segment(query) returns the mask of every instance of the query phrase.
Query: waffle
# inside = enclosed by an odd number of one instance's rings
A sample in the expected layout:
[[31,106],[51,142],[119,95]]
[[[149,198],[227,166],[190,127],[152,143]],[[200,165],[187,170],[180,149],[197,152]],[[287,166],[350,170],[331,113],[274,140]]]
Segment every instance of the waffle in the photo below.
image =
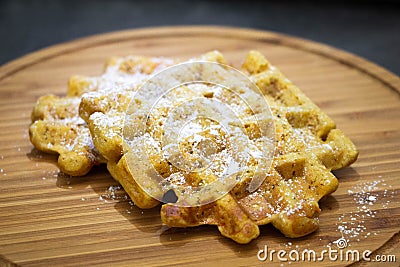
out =
[[240,184],[233,189],[229,194],[211,204],[197,207],[181,207],[171,204],[162,205],[161,214],[162,221],[169,226],[180,227],[195,226],[205,224],[217,225],[222,235],[230,238],[239,243],[247,243],[259,235],[258,225],[271,223],[287,237],[299,237],[309,234],[317,229],[319,223],[318,216],[320,212],[318,201],[325,196],[335,191],[338,185],[338,180],[330,171],[348,166],[357,159],[358,152],[355,146],[340,130],[336,129],[333,121],[325,114],[293,84],[265,59],[263,55],[256,51],[251,51],[247,56],[242,67],[244,71],[262,91],[269,103],[274,117],[275,127],[275,155],[272,167],[262,185],[254,192],[248,192],[244,186]]
[[78,109],[81,98],[72,96],[60,97],[53,95],[47,95],[39,98],[32,113],[32,123],[29,129],[30,139],[33,145],[39,150],[47,153],[58,154],[58,165],[61,171],[72,176],[81,176],[87,174],[93,166],[99,164],[104,161],[103,159],[94,147],[89,130],[85,122],[78,116]]
[[[221,234],[239,243],[248,243],[259,235],[259,226],[270,223],[288,237],[301,237],[318,229],[318,216],[320,212],[318,201],[336,190],[338,181],[331,171],[348,166],[357,159],[358,152],[355,146],[340,130],[336,129],[333,121],[274,67],[258,51],[249,51],[241,69],[261,90],[271,109],[274,126],[274,155],[271,168],[262,184],[254,191],[248,191],[250,178],[255,172],[251,160],[249,171],[237,185],[221,198],[206,204],[187,207],[170,203],[162,205],[160,213],[163,223],[172,227],[189,227],[208,224],[217,226]],[[160,201],[152,197],[141,188],[137,181],[144,177],[133,177],[130,159],[135,149],[124,149],[123,136],[123,127],[126,114],[131,101],[135,101],[135,93],[144,80],[157,71],[175,63],[173,60],[138,57],[111,59],[107,64],[106,71],[101,77],[89,78],[76,76],[70,86],[67,97],[45,96],[38,101],[32,116],[34,122],[30,129],[32,142],[40,151],[60,153],[59,161],[60,169],[72,175],[81,175],[87,172],[94,163],[106,162],[110,173],[123,187],[135,204],[141,208],[151,208],[159,205]],[[170,182],[179,183],[183,186],[196,186],[214,182],[219,177],[207,170],[201,173],[183,173],[166,159],[162,151],[156,149],[150,152],[149,160],[157,173]],[[218,95],[218,88],[211,86],[185,86],[176,91],[176,101],[168,103],[173,106],[192,97],[214,98],[223,97],[235,104],[235,98],[230,95]],[[211,122],[202,120],[199,124],[204,128],[199,134],[215,143],[210,153],[216,156],[225,149],[224,132],[214,127]],[[163,136],[163,117],[168,116],[169,109],[164,107],[156,111],[148,120],[150,133],[159,139]],[[210,148],[195,140],[190,135],[182,140],[184,152],[189,158]],[[248,119],[243,130],[257,147],[260,134],[255,123]],[[218,52],[211,52],[197,58],[206,61],[225,63],[224,57]],[[79,163],[86,162],[78,157],[83,154],[89,160],[85,167],[71,164],[74,160]],[[55,130],[67,124],[76,133],[69,135],[67,130]],[[70,154],[70,161],[65,164],[61,159]],[[194,141],[199,146],[196,152],[192,149]]]
[[88,127],[86,123],[79,115],[79,107],[82,95],[86,93],[99,91],[104,92],[111,88],[131,88],[136,86],[159,66],[166,63],[171,64],[172,61],[168,59],[139,57],[115,57],[108,60],[105,65],[104,73],[96,77],[89,77],[78,75],[72,76],[69,81],[67,95],[62,97],[51,95],[46,95],[39,98],[32,112],[32,123],[29,129],[30,139],[33,145],[39,150],[47,153],[58,154],[58,165],[61,171],[72,176],[81,176],[87,174],[95,164],[106,163],[106,159],[99,153],[95,147]]

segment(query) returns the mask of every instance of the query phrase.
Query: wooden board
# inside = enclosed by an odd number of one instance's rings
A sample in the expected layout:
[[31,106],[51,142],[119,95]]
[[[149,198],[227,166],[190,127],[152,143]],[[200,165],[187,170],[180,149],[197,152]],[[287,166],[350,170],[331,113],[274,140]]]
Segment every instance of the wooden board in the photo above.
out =
[[[397,266],[399,261],[400,197],[400,79],[395,75],[363,59],[321,44],[268,32],[220,27],[167,27],[118,32],[91,37],[55,46],[33,53],[2,66],[0,72],[0,265],[48,266],[63,265],[124,265],[137,266],[172,265],[212,265],[249,266],[270,264],[269,259],[263,263],[257,259],[257,252],[267,245],[270,250],[313,249],[317,251],[337,246],[333,242],[344,236],[348,241],[349,248],[362,251],[368,249],[377,254],[397,254],[397,263],[387,263],[383,266]],[[116,184],[103,167],[96,168],[87,176],[80,178],[70,178],[58,172],[54,157],[36,151],[29,142],[28,131],[31,110],[38,96],[50,93],[62,95],[66,92],[67,80],[72,74],[97,75],[101,73],[104,61],[111,56],[133,54],[187,58],[214,49],[222,51],[230,62],[238,66],[249,49],[258,49],[322,108],[355,143],[360,151],[359,159],[351,167],[335,172],[340,181],[340,186],[334,194],[321,201],[320,230],[306,237],[298,239],[288,239],[269,225],[260,227],[261,237],[247,245],[239,245],[221,236],[216,227],[206,226],[183,229],[169,229],[161,224],[158,208],[141,211],[124,198],[124,192],[115,188]],[[346,265],[352,262],[324,260],[323,265]],[[274,265],[289,264],[278,260],[275,255]],[[292,262],[291,266],[302,265],[305,262]]]

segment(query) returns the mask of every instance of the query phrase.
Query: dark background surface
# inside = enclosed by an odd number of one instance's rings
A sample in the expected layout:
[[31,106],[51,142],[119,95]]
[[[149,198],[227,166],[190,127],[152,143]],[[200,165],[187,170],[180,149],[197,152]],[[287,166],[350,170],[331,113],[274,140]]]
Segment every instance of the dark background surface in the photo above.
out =
[[94,34],[126,29],[154,26],[183,25],[221,25],[245,27],[279,32],[317,41],[348,51],[368,59],[400,75],[400,1],[368,1],[364,0],[352,1],[315,0],[311,1],[254,1],[250,0],[234,1],[211,0],[193,1],[178,0],[164,1],[126,1],[122,0],[112,1],[46,1],[0,0],[0,65],[33,51],[55,44]]

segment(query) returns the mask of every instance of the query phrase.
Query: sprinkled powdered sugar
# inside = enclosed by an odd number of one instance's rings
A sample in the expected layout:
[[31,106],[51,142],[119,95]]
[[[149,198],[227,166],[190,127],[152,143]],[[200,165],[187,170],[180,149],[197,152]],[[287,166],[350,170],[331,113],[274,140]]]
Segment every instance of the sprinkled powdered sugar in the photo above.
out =
[[140,63],[141,57],[129,56],[120,58],[113,64],[108,66],[103,74],[96,79],[96,89],[82,95],[82,102],[96,107],[96,109],[101,111],[90,114],[90,118],[94,125],[100,126],[105,131],[101,132],[108,138],[121,137],[121,128],[124,122],[126,109],[136,91],[141,85],[146,80],[154,73],[159,71],[173,64],[173,60],[161,57],[148,59],[150,65],[154,64],[155,68],[150,71],[146,70],[146,66]]
[[[143,142],[154,148],[147,152],[150,158],[156,158],[161,150],[165,161],[174,162],[177,168],[165,179],[175,185],[192,185],[184,177],[190,172],[181,164],[186,164],[200,170],[205,167],[204,171],[212,171],[208,174],[201,174],[204,178],[200,185],[208,184],[215,181],[213,177],[219,178],[227,176],[239,175],[249,168],[248,164],[251,155],[253,159],[260,158],[264,154],[262,146],[266,141],[272,144],[272,141],[263,136],[252,138],[244,138],[245,130],[241,124],[254,118],[254,113],[250,111],[247,103],[233,92],[217,85],[198,83],[193,83],[177,87],[165,94],[162,86],[156,87],[153,93],[160,96],[153,107],[146,123],[148,127],[149,133],[142,132],[135,134],[129,142],[130,151],[138,159],[144,158],[138,150]],[[141,119],[143,106],[133,106],[136,112],[134,120]],[[139,98],[135,96],[134,100],[138,98],[141,105],[152,106],[147,97]],[[235,103],[227,108],[225,105]],[[144,175],[134,175],[139,178]],[[206,177],[211,178],[208,182]],[[250,149],[250,153],[246,152]]]
[[116,185],[112,186],[109,186],[101,196],[99,196],[98,200],[103,201],[106,203],[110,202],[111,201],[125,201],[129,199],[128,195],[125,192],[120,185]]
[[348,191],[349,196],[352,196],[356,206],[356,211],[340,215],[336,224],[337,228],[336,232],[340,232],[342,238],[346,239],[348,243],[350,240],[359,241],[367,238],[373,235],[378,235],[379,230],[368,230],[366,225],[368,220],[374,220],[378,212],[378,208],[386,209],[390,203],[392,198],[394,197],[395,191],[385,189],[381,192],[380,186],[391,188],[391,185],[387,185],[384,179],[378,176],[379,180],[370,181],[361,183],[354,186],[350,189]]
[[[114,93],[115,94],[119,92],[124,93],[137,90],[139,86],[153,74],[173,64],[175,62],[170,59],[161,57],[157,58],[158,57],[151,58],[151,62],[157,66],[154,69],[146,73],[144,70],[145,66],[139,63],[141,57],[129,56],[120,58],[113,64],[108,66],[105,71],[101,76],[95,78],[96,87],[81,96],[86,97],[100,98],[106,94]],[[121,67],[129,61],[135,62],[127,68],[129,69]],[[109,105],[108,100],[104,99],[104,102],[99,105]]]

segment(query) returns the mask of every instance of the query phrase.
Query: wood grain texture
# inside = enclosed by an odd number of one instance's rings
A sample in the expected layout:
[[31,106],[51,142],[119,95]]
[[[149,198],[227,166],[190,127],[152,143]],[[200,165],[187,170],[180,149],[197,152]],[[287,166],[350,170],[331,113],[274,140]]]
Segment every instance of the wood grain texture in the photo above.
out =
[[[349,241],[350,249],[372,250],[375,254],[397,254],[397,263],[387,263],[381,266],[399,266],[400,197],[400,78],[363,59],[321,44],[268,32],[220,27],[166,27],[118,32],[95,36],[51,47],[16,60],[0,67],[0,265],[49,266],[127,265],[134,266],[181,265],[185,266],[206,265],[256,266],[270,264],[269,260],[260,263],[256,253],[266,245],[272,250],[309,249],[320,251],[343,235]],[[73,74],[100,75],[105,60],[112,56],[122,56],[132,54],[186,58],[215,49],[220,50],[232,64],[238,67],[249,49],[258,49],[276,66],[326,112],[360,149],[359,159],[351,167],[335,172],[340,181],[339,189],[332,195],[321,201],[320,229],[311,235],[298,239],[287,239],[270,225],[260,227],[261,236],[248,245],[239,245],[221,236],[215,226],[207,226],[183,229],[169,229],[160,223],[159,209],[141,210],[132,205],[121,190],[110,190],[110,186],[117,185],[102,166],[96,168],[85,177],[71,178],[59,173],[54,156],[43,154],[35,150],[29,141],[28,132],[32,107],[39,96],[50,93],[62,95],[66,92],[68,78]],[[352,262],[326,260],[319,265],[342,266]],[[354,264],[370,266],[377,264],[364,262]],[[305,263],[293,262],[290,266],[300,266]],[[340,226],[347,227],[348,231],[340,232]],[[272,263],[278,266],[282,263],[276,260]]]

